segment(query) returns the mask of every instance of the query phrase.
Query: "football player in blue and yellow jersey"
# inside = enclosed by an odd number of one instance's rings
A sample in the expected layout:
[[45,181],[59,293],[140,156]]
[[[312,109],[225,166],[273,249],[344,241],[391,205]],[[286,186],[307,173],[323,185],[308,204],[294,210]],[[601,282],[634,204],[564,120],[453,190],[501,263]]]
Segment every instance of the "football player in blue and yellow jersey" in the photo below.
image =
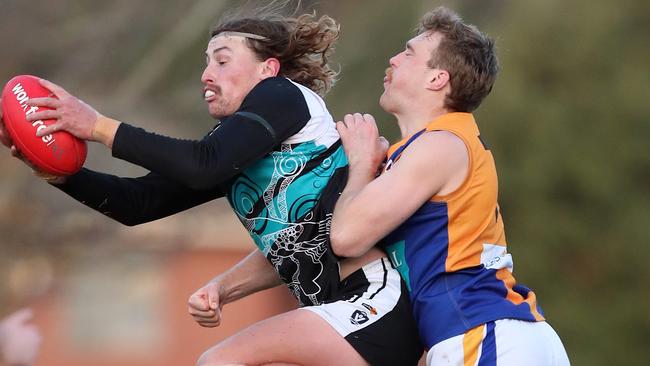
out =
[[[348,183],[336,205],[332,226],[332,245],[336,254],[347,257],[361,255],[380,241],[407,284],[421,338],[428,350],[427,365],[567,365],[569,361],[559,337],[545,320],[533,291],[517,283],[512,273],[513,261],[507,250],[503,219],[497,202],[498,190],[497,174],[492,154],[482,139],[472,112],[490,92],[498,71],[498,64],[493,41],[472,26],[464,24],[458,15],[445,8],[438,8],[424,16],[417,36],[407,42],[405,50],[390,59],[380,103],[383,108],[396,117],[403,139],[388,149],[386,141],[379,138],[375,121],[371,115],[349,114],[337,125],[349,160],[350,172]],[[387,154],[387,159],[382,174],[375,179],[376,174]]]

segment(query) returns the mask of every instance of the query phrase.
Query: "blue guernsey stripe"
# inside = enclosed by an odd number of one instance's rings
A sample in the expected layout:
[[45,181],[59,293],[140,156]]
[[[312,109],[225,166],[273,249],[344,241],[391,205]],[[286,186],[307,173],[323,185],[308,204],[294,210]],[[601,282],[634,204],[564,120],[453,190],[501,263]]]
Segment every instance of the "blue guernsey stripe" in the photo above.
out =
[[481,356],[478,363],[478,366],[496,366],[496,351],[495,328],[495,322],[491,321],[486,324],[486,334],[484,339],[482,343],[482,347]]

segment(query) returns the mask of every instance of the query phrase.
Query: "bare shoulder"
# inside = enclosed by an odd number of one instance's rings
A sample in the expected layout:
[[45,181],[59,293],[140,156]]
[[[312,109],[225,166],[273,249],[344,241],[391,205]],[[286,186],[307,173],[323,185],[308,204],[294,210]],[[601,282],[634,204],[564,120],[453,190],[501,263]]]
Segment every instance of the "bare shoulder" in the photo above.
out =
[[409,161],[420,161],[428,165],[433,164],[451,164],[466,163],[468,159],[468,152],[464,142],[459,136],[447,131],[432,131],[421,135],[404,151],[402,159]]
[[441,192],[446,191],[458,185],[466,175],[469,163],[469,155],[462,139],[452,133],[444,131],[434,131],[421,135],[409,146],[405,149],[401,157],[388,173],[398,177],[403,184],[412,192],[423,189],[422,197],[430,197]]

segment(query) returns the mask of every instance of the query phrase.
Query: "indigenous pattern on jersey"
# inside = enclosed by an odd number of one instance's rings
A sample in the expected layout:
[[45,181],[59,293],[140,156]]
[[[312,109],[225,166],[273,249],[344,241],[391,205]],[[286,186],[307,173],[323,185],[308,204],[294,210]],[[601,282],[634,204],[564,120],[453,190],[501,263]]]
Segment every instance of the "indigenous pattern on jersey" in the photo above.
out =
[[490,151],[481,141],[478,128],[472,115],[468,113],[449,113],[435,120],[420,132],[393,145],[388,152],[387,170],[396,162],[408,145],[422,134],[432,131],[448,131],[459,137],[467,148],[469,159],[468,173],[462,185],[454,192],[445,196],[434,196],[393,232],[386,237],[383,242],[391,259],[404,278],[410,291],[416,319],[422,340],[428,348],[445,339],[461,334],[481,324],[498,319],[510,318],[533,321],[543,320],[541,309],[537,306],[535,294],[527,288],[517,284],[512,274],[513,262],[506,249],[504,226],[497,201],[498,183],[494,160]]
[[321,98],[304,86],[293,83],[299,89],[308,107],[310,118],[304,128],[281,144],[273,151],[247,168],[233,180],[227,192],[227,198],[241,221],[258,246],[302,305],[317,305],[334,294],[340,280],[338,262],[330,247],[329,238],[331,218],[336,200],[347,179],[347,161],[332,119]]

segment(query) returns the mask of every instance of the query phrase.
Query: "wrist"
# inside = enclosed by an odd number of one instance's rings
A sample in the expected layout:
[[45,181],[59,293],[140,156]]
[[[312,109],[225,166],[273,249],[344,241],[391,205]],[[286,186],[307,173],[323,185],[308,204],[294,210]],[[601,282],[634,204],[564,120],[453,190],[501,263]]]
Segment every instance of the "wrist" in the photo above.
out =
[[212,285],[217,287],[219,296],[219,302],[223,305],[233,301],[230,291],[228,290],[229,288],[228,282],[226,274],[221,274],[208,282],[207,286]]
[[99,115],[97,120],[92,131],[92,139],[103,144],[109,148],[112,148],[113,143],[116,132],[121,122],[104,116],[103,115]]
[[349,180],[355,180],[369,182],[373,180],[376,177],[378,168],[371,164],[365,163],[349,163]]
[[47,173],[34,169],[32,171],[33,175],[51,184],[62,184],[66,182],[67,178],[68,177],[62,176],[58,176]]

